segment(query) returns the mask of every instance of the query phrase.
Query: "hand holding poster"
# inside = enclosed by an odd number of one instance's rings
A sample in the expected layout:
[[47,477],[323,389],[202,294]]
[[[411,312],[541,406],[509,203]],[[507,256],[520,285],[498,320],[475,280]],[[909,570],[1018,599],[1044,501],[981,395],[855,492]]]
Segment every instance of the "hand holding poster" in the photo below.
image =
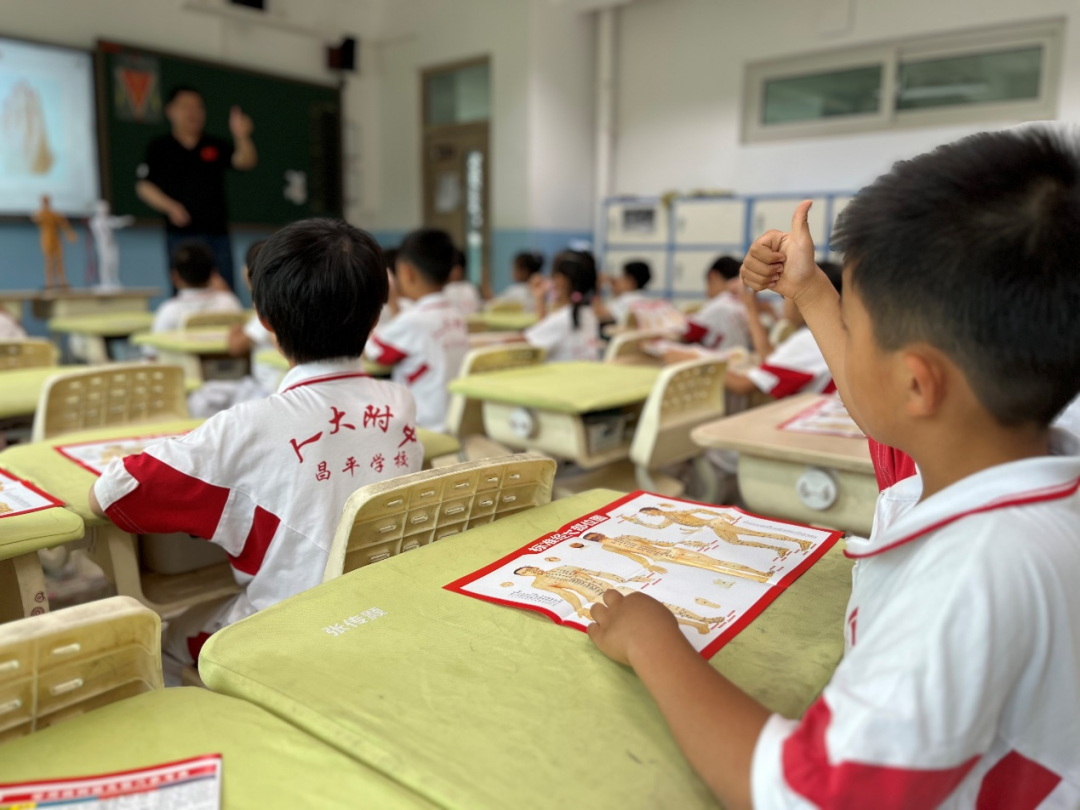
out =
[[533,542],[489,566],[446,586],[449,590],[498,604],[538,611],[560,624],[584,630],[591,624],[590,610],[610,588],[626,595],[638,590],[659,600],[673,613],[691,644],[708,658],[743,628],[833,545],[841,533],[761,518],[732,507],[707,505],[636,492]]

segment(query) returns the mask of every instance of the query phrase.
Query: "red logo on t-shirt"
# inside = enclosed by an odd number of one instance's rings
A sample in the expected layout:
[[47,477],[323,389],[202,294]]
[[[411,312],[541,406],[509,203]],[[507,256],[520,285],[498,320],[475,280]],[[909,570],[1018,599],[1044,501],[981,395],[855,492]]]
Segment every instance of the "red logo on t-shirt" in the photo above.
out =
[[200,151],[200,157],[205,162],[213,162],[217,160],[219,156],[219,152],[218,148],[212,145],[206,145]]

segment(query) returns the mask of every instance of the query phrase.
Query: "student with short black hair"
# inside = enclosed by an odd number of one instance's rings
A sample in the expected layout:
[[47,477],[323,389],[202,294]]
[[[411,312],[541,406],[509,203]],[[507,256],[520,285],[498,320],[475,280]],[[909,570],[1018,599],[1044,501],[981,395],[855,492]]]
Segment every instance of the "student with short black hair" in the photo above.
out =
[[523,311],[531,313],[535,312],[535,301],[531,286],[531,279],[542,271],[544,264],[544,256],[538,252],[530,251],[522,251],[515,255],[513,262],[512,273],[513,283],[502,292],[492,303],[503,302],[515,302],[520,304]]
[[214,255],[206,244],[198,240],[189,240],[179,244],[171,256],[170,278],[178,293],[160,305],[156,311],[151,330],[153,332],[173,331],[182,328],[185,317],[190,314],[220,312],[241,312],[243,308],[238,298],[229,290],[217,289],[212,286],[212,281],[216,274]]
[[621,328],[627,327],[633,317],[635,327],[639,329],[670,329],[680,335],[686,328],[686,318],[669,302],[663,298],[651,297],[644,292],[652,280],[652,272],[649,264],[639,259],[624,263],[621,275],[607,281],[614,295],[605,305],[598,296],[594,301],[594,310],[602,324],[612,323]]
[[566,250],[556,255],[552,264],[552,277],[550,281],[536,274],[532,282],[539,322],[525,331],[525,340],[531,344],[546,349],[548,362],[598,360],[600,351],[599,322],[591,304],[596,293],[597,277],[595,260],[589,252]]
[[[1080,464],[1080,438],[1049,425],[1080,391],[1080,257],[1074,247],[1080,228],[1080,142],[1076,126],[1038,125],[974,135],[902,163],[861,191],[842,213],[834,239],[845,251],[843,297],[816,264],[806,201],[797,207],[789,234],[771,230],[751,245],[742,279],[755,290],[772,289],[796,303],[824,351],[848,411],[868,435],[881,489],[870,539],[848,536],[845,554],[857,562],[845,623],[846,654],[818,699],[799,721],[773,714],[720,675],[687,643],[667,608],[643,594],[606,593],[606,606],[594,607],[590,635],[606,654],[636,669],[696,770],[725,807],[1052,808],[1080,807]],[[914,461],[902,479],[888,463],[899,454]]]
[[388,308],[391,319],[379,324],[367,347],[367,357],[380,365],[392,367],[392,379],[411,390],[416,397],[418,425],[436,431],[444,431],[449,400],[448,383],[458,375],[469,347],[466,323],[462,314],[444,293],[454,265],[456,250],[449,235],[438,229],[421,229],[408,234],[398,250],[396,264],[396,292],[415,302],[405,310],[396,295],[390,297]]
[[174,663],[192,663],[211,633],[320,582],[336,525],[348,497],[360,487],[421,469],[424,451],[417,438],[414,400],[400,385],[372,379],[361,370],[362,351],[389,291],[381,250],[370,235],[341,221],[312,219],[288,225],[266,240],[251,269],[253,300],[258,317],[275,338],[291,368],[273,395],[222,411],[185,436],[153,443],[141,454],[113,462],[90,491],[90,508],[132,534],[183,532],[209,540],[227,551],[241,594],[194,608],[171,622],[163,647]]
[[444,289],[444,293],[460,312],[467,317],[479,313],[482,308],[482,298],[479,291],[475,285],[467,279],[467,258],[464,252],[455,248],[454,255],[454,261],[448,282]]
[[690,316],[683,337],[685,342],[699,344],[708,350],[722,351],[738,348],[751,349],[750,321],[742,295],[743,285],[740,278],[741,261],[728,256],[721,256],[716,259],[706,272],[706,290],[709,299],[702,309]]

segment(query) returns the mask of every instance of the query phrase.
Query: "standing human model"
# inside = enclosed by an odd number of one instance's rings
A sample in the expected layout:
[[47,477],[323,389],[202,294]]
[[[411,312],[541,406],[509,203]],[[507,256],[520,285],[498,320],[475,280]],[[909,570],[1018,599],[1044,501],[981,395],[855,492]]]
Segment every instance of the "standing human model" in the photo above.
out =
[[95,214],[88,220],[96,249],[99,272],[99,289],[117,289],[121,287],[118,268],[119,264],[118,249],[114,234],[115,230],[130,226],[134,221],[134,216],[112,216],[109,203],[100,199],[95,206]]
[[45,259],[45,276],[47,289],[58,287],[65,289],[69,286],[66,277],[63,256],[63,248],[60,238],[60,231],[63,230],[68,241],[74,243],[77,238],[67,219],[52,209],[50,198],[46,195],[41,198],[42,208],[31,218],[39,228],[41,248]]

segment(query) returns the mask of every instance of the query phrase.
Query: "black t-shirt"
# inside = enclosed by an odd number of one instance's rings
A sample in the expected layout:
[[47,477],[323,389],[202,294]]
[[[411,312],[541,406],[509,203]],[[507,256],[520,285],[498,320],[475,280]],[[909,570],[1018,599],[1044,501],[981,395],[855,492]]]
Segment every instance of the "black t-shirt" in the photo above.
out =
[[156,139],[148,146],[144,164],[139,169],[139,178],[152,182],[170,197],[184,205],[191,218],[190,224],[182,228],[175,227],[166,216],[166,230],[177,233],[223,234],[227,232],[228,216],[224,184],[226,171],[231,168],[234,149],[233,144],[220,138],[204,135],[193,149],[186,149],[171,133]]

